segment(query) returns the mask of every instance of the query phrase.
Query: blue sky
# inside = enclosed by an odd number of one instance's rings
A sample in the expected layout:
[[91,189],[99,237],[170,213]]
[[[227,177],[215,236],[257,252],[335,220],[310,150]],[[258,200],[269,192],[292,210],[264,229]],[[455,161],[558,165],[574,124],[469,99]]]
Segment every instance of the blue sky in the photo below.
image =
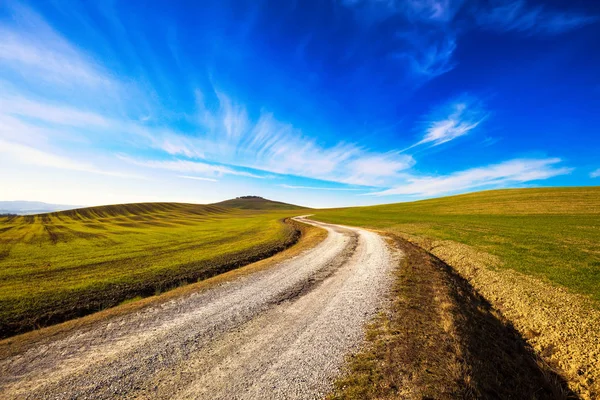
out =
[[0,0],[0,200],[30,200],[83,205],[147,201],[179,201],[205,203],[251,194],[312,206],[340,206],[398,202],[493,188],[577,185],[599,185],[600,173],[600,1],[465,0],[205,1],[173,2],[143,1],[63,1],[23,2]]

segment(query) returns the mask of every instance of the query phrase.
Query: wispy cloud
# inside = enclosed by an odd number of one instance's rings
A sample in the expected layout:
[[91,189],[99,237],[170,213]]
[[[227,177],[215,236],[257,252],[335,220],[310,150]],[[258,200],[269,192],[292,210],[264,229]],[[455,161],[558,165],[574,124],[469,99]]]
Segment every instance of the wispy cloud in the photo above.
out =
[[462,96],[461,98],[454,100],[435,110],[427,117],[427,126],[423,138],[412,147],[424,144],[429,144],[435,146],[445,143],[467,134],[481,124],[488,115],[479,101],[469,96]]
[[545,159],[518,159],[506,161],[498,164],[461,171],[444,176],[411,177],[406,179],[406,183],[386,190],[372,193],[369,195],[382,196],[391,195],[430,196],[457,193],[475,189],[503,187],[501,186],[546,179],[556,176],[570,173],[572,168],[556,166],[562,161],[558,158],[549,158]]
[[[1,82],[0,109],[0,120],[9,123],[0,128],[0,137],[27,145],[42,141],[55,143],[59,137],[63,144],[109,142],[117,148],[153,148],[170,155],[172,159],[142,160],[133,158],[121,159],[139,167],[172,171],[188,176],[198,174],[209,180],[226,174],[256,178],[265,176],[244,171],[250,169],[285,175],[291,175],[350,184],[385,186],[396,180],[401,173],[415,165],[415,160],[409,155],[385,151],[374,151],[354,143],[335,142],[322,143],[291,124],[282,122],[266,110],[251,116],[246,107],[219,90],[209,93],[212,103],[208,104],[201,90],[196,90],[196,130],[185,134],[143,121],[143,113],[132,119],[129,104],[136,101],[123,101],[124,108],[95,101],[104,97],[129,98],[129,88],[117,79],[92,57],[73,45],[30,9],[16,5],[11,10],[17,23],[1,22],[0,29],[6,39],[0,45],[1,70],[25,80],[32,87],[52,85],[52,89],[31,94],[19,80],[13,83]],[[432,77],[446,71],[454,44],[439,46],[434,43],[424,46],[414,41],[407,45],[421,52],[406,56],[417,74]],[[432,17],[441,17],[442,10],[431,2]],[[58,95],[66,90],[76,97]]]
[[590,175],[591,178],[595,178],[600,177],[600,167],[599,169],[595,169],[597,170],[591,172]]
[[218,180],[216,179],[203,177],[193,176],[182,175],[178,175],[179,178],[204,181],[217,182]]
[[4,68],[9,68],[16,72],[21,79],[40,81],[50,84],[58,84],[71,87],[99,88],[106,89],[114,84],[112,79],[91,57],[86,55],[54,31],[41,17],[31,10],[17,3],[11,2],[7,4],[8,12],[12,14],[14,19],[18,24],[0,26],[0,35],[3,39],[0,43],[0,59]]
[[84,172],[126,178],[143,178],[142,176],[104,169],[87,162],[82,162],[50,152],[25,145],[6,141],[0,138],[0,154],[5,158],[17,163],[42,167]]
[[278,186],[288,189],[293,189],[314,190],[335,191],[363,191],[366,189],[355,188],[351,188],[329,187],[307,186],[290,185],[286,184],[282,184]]
[[[80,140],[94,150],[111,148],[110,154],[121,151],[130,154],[158,150],[162,153],[153,160],[119,155],[120,160],[136,167],[167,171],[180,178],[213,182],[224,176],[267,178],[269,173],[304,177],[346,184],[393,189],[377,191],[376,195],[398,194],[431,195],[486,186],[540,179],[569,172],[568,168],[557,167],[558,159],[534,160],[516,160],[439,177],[417,177],[409,174],[416,162],[412,156],[393,150],[379,143],[373,148],[332,139],[319,141],[321,135],[280,120],[267,110],[247,107],[224,92],[204,86],[209,102],[199,89],[195,93],[197,109],[176,120],[150,118],[148,113],[138,113],[132,104],[160,96],[149,83],[130,93],[136,81],[109,71],[89,54],[71,43],[33,12],[18,6],[12,10],[18,18],[0,21],[0,148],[2,155],[23,164],[117,176],[132,176],[107,170],[94,163],[63,156],[80,154],[71,144]],[[462,4],[463,0],[408,0],[404,1],[372,0],[376,7],[388,7],[411,23],[394,33],[399,47],[385,50],[385,56],[400,59],[419,83],[447,73],[456,66],[454,58],[459,35],[451,24]],[[475,98],[461,97],[439,108],[426,117],[425,125],[416,145],[437,146],[470,133],[486,119],[487,112]],[[519,0],[481,14],[480,22],[486,19],[498,29],[528,32],[558,33],[592,21],[585,18],[548,11],[545,7],[529,7]],[[280,185],[289,189],[357,191],[362,189],[341,187]]]
[[225,166],[212,164],[204,162],[185,160],[144,160],[136,159],[123,155],[118,155],[118,158],[133,165],[147,168],[160,169],[179,172],[182,173],[197,173],[207,175],[203,178],[219,177],[226,175],[232,175],[263,179],[264,176],[259,175],[244,171],[242,171]]
[[183,136],[168,130],[154,130],[146,128],[137,125],[134,129],[130,129],[145,137],[148,140],[151,147],[159,149],[173,156],[184,156],[190,158],[200,158],[204,159],[206,156],[198,139],[196,138]]
[[363,17],[382,19],[395,14],[402,14],[413,20],[431,21],[438,22],[446,22],[452,19],[464,2],[464,0],[342,0],[341,3],[346,6],[359,10],[367,13]]
[[456,64],[453,60],[453,55],[456,49],[456,40],[454,36],[450,35],[443,35],[440,37],[429,38],[429,35],[416,32],[405,33],[398,34],[398,36],[404,39],[409,46],[393,53],[393,58],[402,59],[406,61],[410,70],[414,76],[420,79],[429,80],[446,73],[455,68]]
[[[120,117],[117,111],[110,116],[87,104],[65,104],[35,96],[29,96],[11,84],[5,83],[1,86],[5,89],[0,97],[0,121],[5,121],[0,128],[0,137],[30,144],[40,140],[45,141],[64,137],[69,141],[79,141],[83,138],[91,142],[96,141],[101,131],[105,141],[109,138],[115,143],[158,149],[179,159],[170,161],[132,160],[127,161],[141,167],[156,168],[180,172],[205,174],[209,176],[225,174],[257,178],[259,175],[241,171],[237,167],[245,167],[274,173],[300,176],[354,184],[382,185],[396,173],[413,165],[414,161],[409,155],[383,154],[369,151],[355,144],[339,143],[321,145],[290,124],[279,121],[272,114],[265,111],[261,112],[257,119],[253,120],[244,106],[236,103],[223,92],[215,91],[217,107],[207,107],[201,92],[196,91],[198,132],[184,135],[170,129],[147,125],[140,121]],[[72,47],[65,45],[69,57],[80,58]],[[47,51],[60,51],[51,46]],[[214,164],[230,164],[231,168]],[[13,68],[22,67],[21,62]],[[115,86],[117,92],[122,90]]]
[[[6,93],[0,93],[0,137],[17,139],[21,142],[25,141],[34,142],[42,139],[66,137],[79,140],[76,136],[85,136],[92,137],[100,131],[104,138],[111,137],[113,141],[130,142],[135,142],[137,146],[145,146],[161,150],[171,155],[193,158],[204,158],[204,153],[197,138],[181,135],[170,129],[146,126],[141,122],[125,119],[119,119],[107,116],[95,111],[91,111],[82,106],[78,107],[74,105],[55,103],[36,98],[27,98],[16,93],[19,91],[9,85],[5,85]],[[75,128],[69,130],[64,128]]]
[[[392,152],[381,153],[369,151],[357,145],[339,142],[327,146],[321,145],[290,124],[277,120],[273,114],[262,111],[257,120],[251,120],[247,111],[242,105],[236,104],[222,92],[217,92],[219,107],[211,112],[203,103],[199,104],[199,111],[206,134],[194,139],[183,139],[173,135],[168,143],[177,142],[177,154],[202,154],[202,158],[209,160],[217,160],[221,163],[286,175],[292,175],[351,184],[372,185],[380,185],[393,178],[401,171],[410,168],[415,162],[411,156]],[[173,154],[172,148],[163,144],[162,149]]]
[[393,152],[385,154],[364,155],[347,163],[345,167],[349,174],[345,182],[350,183],[372,186],[378,186],[383,184],[387,181],[395,180],[405,171],[414,166],[416,162],[412,156],[401,154],[397,152]]
[[528,5],[525,0],[507,1],[496,1],[492,7],[488,9],[482,9],[476,14],[476,18],[479,25],[487,29],[498,31],[511,31],[524,32],[532,34],[546,34],[550,35],[563,33],[583,26],[598,21],[598,17],[559,11],[550,9],[541,5],[537,6]]
[[115,123],[98,114],[63,105],[57,105],[40,102],[18,96],[6,96],[0,95],[0,107],[1,113],[19,117],[23,117],[55,124],[79,127],[97,127],[108,128]]
[[439,21],[446,22],[452,19],[463,4],[465,0],[406,0],[399,2],[393,2],[400,6],[401,6],[409,16],[432,21]]
[[378,25],[385,26],[385,32],[389,31],[389,20],[400,17],[405,20],[404,23],[393,23],[395,28],[393,45],[388,49],[388,56],[398,62],[398,79],[406,81],[408,87],[417,87],[433,79],[450,71],[456,67],[456,62],[452,59],[457,45],[457,33],[452,24],[453,18],[463,4],[463,0],[345,0],[342,4],[354,11],[357,20],[368,25]]

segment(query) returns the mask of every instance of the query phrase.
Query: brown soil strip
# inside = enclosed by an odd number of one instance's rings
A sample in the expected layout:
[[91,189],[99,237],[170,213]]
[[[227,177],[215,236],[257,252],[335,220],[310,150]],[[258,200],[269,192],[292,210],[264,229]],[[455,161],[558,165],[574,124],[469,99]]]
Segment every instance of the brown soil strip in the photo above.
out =
[[407,241],[396,237],[393,242],[406,254],[396,272],[389,312],[380,315],[368,329],[366,349],[350,359],[347,374],[336,383],[336,389],[329,399],[457,399],[554,399],[577,398],[558,374],[539,358],[514,327],[446,263]]
[[156,296],[152,296],[126,303],[82,317],[8,338],[0,341],[0,360],[25,351],[29,348],[42,345],[61,338],[65,336],[76,329],[85,329],[90,328],[99,321],[107,320],[164,303],[174,299],[205,290],[222,283],[269,268],[284,260],[291,258],[315,246],[327,237],[327,232],[321,228],[291,220],[287,220],[300,232],[296,244],[272,256],[250,264],[195,283],[176,288]]
[[600,311],[595,303],[585,296],[574,294],[563,288],[553,285],[546,281],[505,268],[495,268],[502,265],[502,261],[490,254],[478,251],[466,245],[452,241],[429,240],[422,237],[402,235],[412,242],[429,251],[450,265],[463,277],[515,326],[520,333],[542,358],[565,377],[570,388],[583,399],[590,400],[600,398]]

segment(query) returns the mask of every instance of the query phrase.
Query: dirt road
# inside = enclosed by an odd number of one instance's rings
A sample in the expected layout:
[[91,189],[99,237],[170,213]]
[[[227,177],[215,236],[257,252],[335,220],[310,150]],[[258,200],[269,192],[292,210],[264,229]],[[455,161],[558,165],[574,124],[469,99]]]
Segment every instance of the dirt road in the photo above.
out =
[[0,398],[170,398],[193,399],[316,399],[328,392],[347,355],[361,343],[364,325],[376,312],[390,281],[389,276],[396,256],[379,235],[365,230],[311,222],[326,229],[329,235],[319,245],[273,267],[160,305],[98,323],[91,328],[75,330],[66,337],[0,361]]

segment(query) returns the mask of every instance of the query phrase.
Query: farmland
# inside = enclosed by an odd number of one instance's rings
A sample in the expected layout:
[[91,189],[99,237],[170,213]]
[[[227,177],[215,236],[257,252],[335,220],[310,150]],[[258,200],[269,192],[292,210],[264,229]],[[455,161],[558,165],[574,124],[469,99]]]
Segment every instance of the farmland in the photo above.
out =
[[[407,256],[396,275],[393,302],[390,313],[383,315],[369,330],[369,346],[352,361],[349,375],[335,384],[339,390],[333,398],[383,398],[405,385],[425,397],[441,398],[443,393],[453,392],[452,397],[462,397],[465,389],[476,397],[488,397],[487,393],[506,398],[531,397],[544,380],[553,398],[597,398],[600,393],[600,369],[596,360],[600,350],[597,332],[600,325],[600,187],[498,190],[408,203],[318,211],[313,218],[329,222],[363,226],[383,231],[392,236]],[[505,379],[502,388],[516,391],[502,396],[495,385]],[[452,351],[442,356],[438,355],[440,343]],[[522,360],[516,363],[513,351],[521,347]],[[449,382],[465,382],[463,386],[453,387]]]
[[198,281],[265,257],[294,243],[297,238],[296,230],[281,220],[291,213],[283,210],[278,212],[243,210],[213,206],[171,203],[143,203],[89,208],[30,216],[6,217],[0,219],[0,336],[7,336],[93,312],[136,297],[152,295],[186,283]]
[[595,187],[581,188],[517,189],[490,191],[408,203],[326,210],[318,211],[314,218],[326,222],[361,226],[436,240],[449,240],[467,245],[475,249],[498,257],[501,261],[495,267],[511,269],[545,279],[600,302],[600,187]]

